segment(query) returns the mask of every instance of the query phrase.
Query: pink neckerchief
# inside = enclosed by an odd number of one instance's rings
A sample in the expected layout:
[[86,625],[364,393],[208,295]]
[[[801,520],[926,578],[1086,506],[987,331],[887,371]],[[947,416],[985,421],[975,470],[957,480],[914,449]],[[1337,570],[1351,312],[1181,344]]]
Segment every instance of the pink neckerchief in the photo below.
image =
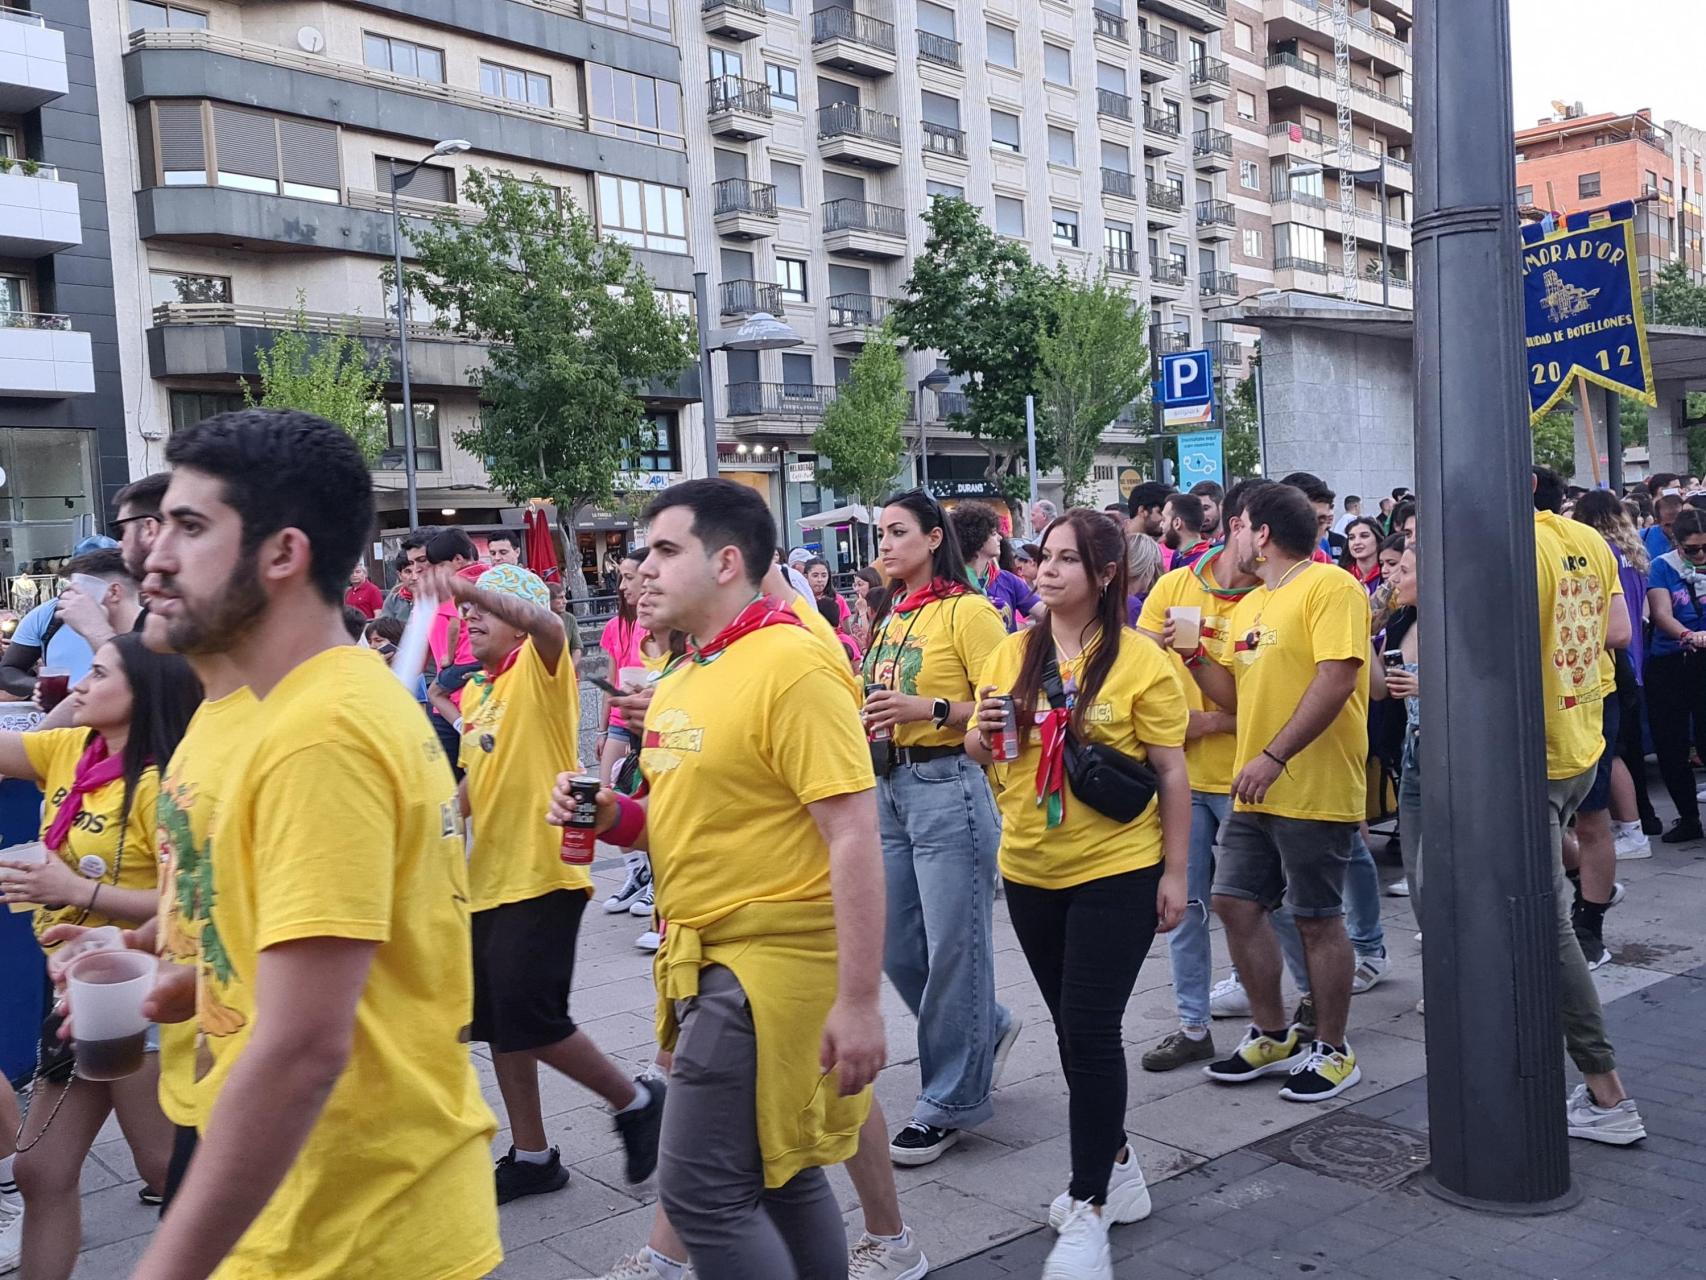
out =
[[72,783],[54,818],[44,839],[47,848],[56,852],[63,846],[76,819],[83,809],[83,796],[123,777],[124,763],[122,756],[110,755],[104,738],[95,734],[77,762]]

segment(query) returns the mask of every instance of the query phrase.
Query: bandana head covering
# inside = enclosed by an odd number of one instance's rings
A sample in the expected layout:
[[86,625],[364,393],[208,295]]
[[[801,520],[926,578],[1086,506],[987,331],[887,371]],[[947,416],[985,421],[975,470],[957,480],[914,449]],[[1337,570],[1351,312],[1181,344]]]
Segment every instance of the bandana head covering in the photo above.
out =
[[542,579],[533,572],[518,565],[505,564],[488,568],[477,578],[476,585],[479,589],[508,595],[544,609],[550,609],[549,591]]

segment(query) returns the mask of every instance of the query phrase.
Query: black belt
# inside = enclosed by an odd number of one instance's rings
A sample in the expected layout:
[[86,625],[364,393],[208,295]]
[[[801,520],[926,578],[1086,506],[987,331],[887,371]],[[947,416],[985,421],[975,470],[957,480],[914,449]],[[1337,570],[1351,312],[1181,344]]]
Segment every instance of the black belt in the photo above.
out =
[[914,764],[964,754],[964,744],[955,745],[904,747],[893,747],[892,752],[893,762],[897,764]]

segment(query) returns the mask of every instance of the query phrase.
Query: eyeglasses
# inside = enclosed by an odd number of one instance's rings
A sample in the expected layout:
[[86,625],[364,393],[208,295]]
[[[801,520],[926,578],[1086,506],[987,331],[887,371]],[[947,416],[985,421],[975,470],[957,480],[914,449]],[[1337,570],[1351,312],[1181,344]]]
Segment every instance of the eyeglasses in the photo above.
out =
[[1701,555],[1706,554],[1706,543],[1698,543],[1694,544],[1682,544],[1679,548],[1683,553],[1690,558]]
[[109,522],[111,528],[122,531],[125,526],[134,523],[140,523],[145,531],[157,531],[161,523],[161,518],[154,514],[145,514],[125,518],[115,519]]

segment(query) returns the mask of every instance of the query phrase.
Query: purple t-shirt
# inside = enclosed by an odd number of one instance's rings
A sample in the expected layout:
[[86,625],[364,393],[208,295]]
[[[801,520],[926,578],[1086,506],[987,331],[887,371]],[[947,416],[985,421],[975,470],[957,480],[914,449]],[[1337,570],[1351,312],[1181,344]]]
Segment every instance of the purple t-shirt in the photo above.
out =
[[1642,683],[1647,646],[1642,643],[1644,622],[1643,613],[1648,585],[1648,577],[1633,566],[1617,546],[1608,541],[1608,545],[1618,566],[1620,581],[1631,622],[1632,640],[1626,651],[1630,657],[1637,684]]
[[993,579],[987,586],[986,595],[1001,615],[1010,634],[1024,626],[1024,621],[1039,602],[1039,598],[1023,579],[1009,571],[997,570]]

